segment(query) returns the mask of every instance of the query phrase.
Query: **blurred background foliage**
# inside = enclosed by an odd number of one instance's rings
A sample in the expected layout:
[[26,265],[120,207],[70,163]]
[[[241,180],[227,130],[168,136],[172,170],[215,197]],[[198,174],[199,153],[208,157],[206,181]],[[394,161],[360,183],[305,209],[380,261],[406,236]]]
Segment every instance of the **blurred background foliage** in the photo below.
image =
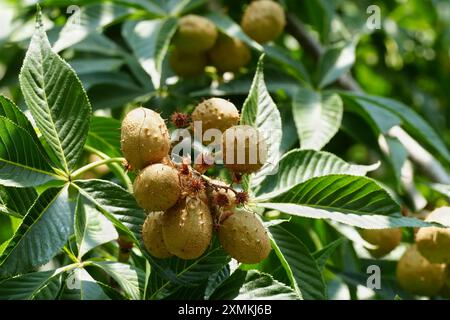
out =
[[[239,24],[245,2],[237,0],[217,1],[137,0],[99,1],[93,0],[44,0],[40,2],[49,39],[61,56],[68,61],[78,74],[87,92],[96,115],[114,118],[106,123],[94,117],[89,140],[103,135],[111,148],[103,151],[110,156],[118,156],[118,136],[113,129],[126,111],[138,105],[143,105],[159,111],[167,120],[174,111],[190,111],[201,99],[210,95],[224,95],[240,107],[248,93],[259,55],[257,46],[252,48],[252,61],[238,73],[222,75],[207,67],[205,74],[194,79],[177,79],[168,66],[167,57],[163,56],[159,83],[146,68],[145,49],[154,49],[146,39],[139,39],[133,31],[137,21],[165,19],[191,12],[203,15],[221,11]],[[310,36],[328,49],[343,42],[351,45],[356,44],[355,57],[350,73],[362,89],[369,94],[383,96],[400,101],[422,116],[446,143],[450,144],[450,114],[448,94],[450,86],[450,0],[386,0],[382,1],[362,0],[280,0],[288,12],[301,20]],[[323,78],[317,57],[308,53],[290,32],[288,26],[285,33],[266,49],[265,81],[281,113],[283,122],[283,152],[299,145],[291,109],[293,92],[301,85],[317,88],[317,82]],[[35,22],[35,0],[0,0],[0,94],[8,96],[20,106],[25,108],[18,81],[18,76]],[[359,114],[352,111],[352,99],[344,99],[344,118],[339,132],[324,149],[352,162],[370,164],[383,159],[376,141]],[[325,271],[331,298],[364,298],[373,294],[362,287],[366,279],[362,271],[374,261],[350,242],[345,242],[333,257],[332,265]],[[321,221],[294,218],[290,226],[306,231],[300,233],[303,241],[312,252],[337,239],[343,234],[351,239],[352,231]],[[379,181],[391,188],[407,210],[416,210],[396,181],[399,168],[382,162],[382,167],[373,174]],[[393,298],[397,294],[408,297],[394,285],[395,262],[401,251],[393,253],[392,258],[376,262],[388,274],[383,280],[383,290],[377,292],[378,298]],[[427,210],[446,203],[446,197],[429,188],[427,176],[418,174],[414,180],[428,202]],[[8,238],[17,226],[15,218],[0,216],[0,244]],[[368,30],[366,23],[371,14],[366,8],[376,4],[380,9],[380,29]],[[268,270],[282,281],[286,273],[274,274],[273,270],[279,262],[274,254],[259,269]],[[82,31],[74,35],[66,30],[67,26],[73,22],[82,24]],[[404,230],[404,241],[412,242],[412,230]],[[329,89],[342,89],[332,81],[324,85]],[[80,20],[75,20],[73,12],[81,9]],[[115,176],[110,172],[108,177],[114,180]]]

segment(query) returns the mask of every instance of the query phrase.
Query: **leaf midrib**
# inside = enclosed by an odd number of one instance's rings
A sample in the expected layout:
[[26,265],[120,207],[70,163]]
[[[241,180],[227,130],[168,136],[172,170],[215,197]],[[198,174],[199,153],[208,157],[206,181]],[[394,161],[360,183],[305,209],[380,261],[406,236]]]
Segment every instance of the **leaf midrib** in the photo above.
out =
[[[44,72],[43,65],[44,60],[43,58],[43,54],[41,50],[43,49],[41,45],[43,41],[45,44],[45,37],[42,37],[42,25],[39,32],[40,41],[38,45],[39,50],[38,51],[39,53],[40,63],[37,69],[39,69],[43,82],[43,96],[45,101],[45,105],[44,107],[46,110],[52,125],[51,129],[57,138],[57,144],[61,157],[62,155],[63,165],[66,173],[69,173],[69,170],[65,155],[61,143],[59,135],[56,129],[56,126],[53,119],[53,115],[49,105],[47,94],[47,89]],[[47,48],[52,54],[51,48]]]

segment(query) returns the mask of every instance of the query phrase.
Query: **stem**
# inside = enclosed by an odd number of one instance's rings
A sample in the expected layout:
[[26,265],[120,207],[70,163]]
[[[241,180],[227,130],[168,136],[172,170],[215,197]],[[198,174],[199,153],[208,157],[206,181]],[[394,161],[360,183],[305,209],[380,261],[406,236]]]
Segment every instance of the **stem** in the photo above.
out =
[[63,249],[64,251],[68,256],[74,263],[78,263],[80,262],[75,256],[67,247],[68,246],[64,246]]
[[124,161],[125,159],[121,157],[117,157],[119,158],[110,158],[97,161],[88,164],[77,170],[73,172],[72,177],[72,179],[75,179],[84,173],[91,170],[96,167],[112,163],[120,163]]
[[[111,165],[117,172],[120,178],[126,187],[129,192],[132,192],[132,183],[129,177],[126,173],[121,166],[116,163],[111,163]],[[111,157],[94,148],[85,145],[84,147],[87,151],[97,155],[98,156],[103,159],[107,159]]]

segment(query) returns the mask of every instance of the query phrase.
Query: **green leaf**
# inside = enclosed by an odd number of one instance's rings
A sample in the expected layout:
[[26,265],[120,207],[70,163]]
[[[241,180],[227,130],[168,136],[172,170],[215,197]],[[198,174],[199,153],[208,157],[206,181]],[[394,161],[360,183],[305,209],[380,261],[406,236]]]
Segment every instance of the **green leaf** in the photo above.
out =
[[68,19],[65,25],[60,32],[59,36],[54,45],[53,49],[58,52],[71,46],[83,40],[91,34],[96,32],[100,32],[105,27],[109,25],[131,13],[131,9],[112,3],[105,2],[96,4],[82,6],[79,10],[74,12]]
[[41,265],[48,262],[63,246],[72,232],[73,228],[73,211],[69,203],[67,187],[60,189],[54,188],[48,189],[43,193],[39,197],[25,216],[21,224],[6,248],[0,257],[0,278],[14,275],[28,271]]
[[91,275],[83,268],[77,268],[70,273],[65,282],[60,298],[62,300],[111,300],[104,292],[100,283],[93,279]]
[[299,137],[302,149],[311,149],[320,150],[327,144],[338,131],[341,124],[343,113],[343,106],[341,98],[337,94],[331,93],[325,93],[317,92],[307,88],[299,88],[293,99],[293,114]]
[[38,147],[28,132],[7,118],[0,116],[0,184],[7,186],[20,187],[28,187],[41,185],[53,179],[55,175],[47,160],[42,154],[42,147]]
[[280,160],[276,175],[267,177],[259,186],[256,193],[261,195],[257,199],[268,199],[288,190],[298,184],[312,178],[334,174],[345,174],[359,176],[364,176],[367,172],[375,170],[379,167],[379,163],[368,166],[350,164],[331,153],[320,151],[294,149],[285,154]]
[[412,109],[400,102],[387,98],[356,93],[340,92],[341,95],[347,95],[352,97],[358,101],[362,100],[382,107],[394,114],[402,120],[402,125],[412,136],[429,149],[432,150],[440,155],[450,164],[450,153],[440,135],[421,117]]
[[214,293],[211,297],[212,300],[229,300],[233,299],[238,300],[295,300],[299,299],[298,296],[293,289],[273,279],[270,275],[253,270],[249,271],[244,271],[237,269]]
[[80,81],[70,66],[55,53],[51,49],[50,44],[45,33],[39,13],[38,14],[36,30],[31,40],[19,77],[21,89],[25,100],[37,124],[48,144],[60,161],[59,165],[67,174],[74,168],[81,155],[88,131],[91,108],[89,101]]
[[272,199],[270,203],[258,203],[257,206],[276,210],[298,216],[319,219],[329,219],[361,228],[376,229],[403,227],[420,227],[431,226],[430,224],[415,218],[401,217],[400,212],[400,207],[390,196],[387,192],[372,180],[365,177],[361,177],[345,175],[330,175],[311,179],[299,184],[288,191]]
[[450,197],[450,185],[448,185],[435,183],[430,185],[431,188],[436,191],[447,197]]
[[214,239],[210,249],[199,258],[194,260],[185,260],[174,257],[174,258],[163,260],[152,258],[144,249],[143,251],[144,255],[150,262],[158,274],[167,279],[157,287],[153,287],[152,290],[151,299],[160,295],[165,292],[164,291],[171,283],[174,284],[184,286],[194,286],[207,279],[213,274],[222,269],[230,260],[230,258],[220,245],[216,239]]
[[168,13],[172,15],[179,15],[187,11],[189,11],[197,7],[202,5],[208,1],[206,0],[157,0],[157,2],[160,2],[160,6]]
[[96,58],[73,59],[69,61],[72,68],[73,68],[77,75],[81,77],[82,74],[89,74],[99,72],[107,72],[118,71],[124,63],[123,59],[113,58],[108,58],[94,57]]
[[95,206],[117,227],[126,233],[138,244],[141,237],[141,228],[145,219],[145,212],[137,204],[135,199],[132,194],[118,185],[112,182],[103,180],[96,180],[80,180],[74,181],[73,186],[77,188],[82,196]]
[[138,59],[142,67],[150,76],[156,90],[161,86],[162,63],[167,52],[171,39],[175,32],[178,24],[176,18],[171,17],[171,18],[134,22],[136,21],[128,21],[123,26],[122,32],[123,36],[131,48]]
[[229,265],[225,265],[222,269],[208,277],[208,279],[205,290],[204,295],[204,299],[208,300],[214,292],[230,275],[230,269]]
[[317,251],[313,253],[313,258],[316,259],[316,262],[319,268],[319,270],[323,271],[328,260],[332,253],[334,253],[338,246],[339,247],[345,240],[345,238],[340,238],[330,243],[326,246],[318,251]]
[[280,114],[278,109],[268,92],[264,81],[263,64],[264,55],[261,55],[259,60],[250,91],[242,107],[241,124],[255,127],[263,135],[268,147],[268,153],[267,162],[260,171],[253,176],[251,184],[256,185],[263,180],[265,176],[271,174],[275,171],[280,157],[281,157],[280,150],[282,135],[282,127]]
[[308,83],[310,82],[310,77],[306,69],[300,60],[295,59],[291,57],[288,51],[282,47],[275,44],[264,45],[264,51],[267,55],[269,57],[275,61],[285,66],[289,69],[293,71],[288,73],[291,74],[300,80],[304,81]]
[[111,157],[121,157],[120,146],[120,129],[121,125],[120,121],[112,118],[104,117],[91,117],[91,123],[86,144],[88,146],[101,151]]
[[308,300],[326,299],[326,287],[320,270],[315,260],[307,248],[299,238],[290,230],[284,226],[285,224],[270,227],[270,232],[272,240],[272,244],[275,251],[287,273],[292,285],[301,298]]
[[380,106],[361,99],[358,99],[350,96],[342,95],[347,109],[354,111],[361,115],[372,127],[375,134],[385,134],[393,127],[401,124],[402,120],[394,113]]
[[29,209],[37,198],[38,195],[34,188],[24,188],[6,187],[0,186],[0,212],[13,216],[17,218],[21,218],[27,213]]
[[35,300],[44,299],[51,300],[55,299],[59,291],[61,283],[61,275],[59,270],[53,270],[51,271],[35,272],[22,275],[0,281],[0,300]]
[[93,265],[99,267],[115,280],[124,291],[129,298],[135,300],[140,300],[143,296],[145,281],[145,272],[133,266],[127,264],[107,261],[101,262],[93,262]]
[[[11,120],[15,124],[23,129],[27,131],[27,132],[33,139],[37,147],[41,147],[41,143],[37,135],[35,130],[30,122],[23,112],[10,100],[6,97],[0,95],[0,115]],[[45,155],[45,152],[42,153]]]
[[239,39],[246,43],[251,47],[259,51],[263,52],[263,47],[258,43],[246,35],[241,28],[240,25],[233,21],[229,16],[222,13],[217,12],[213,12],[206,15],[205,17],[213,21],[216,26],[220,31],[224,33],[230,37],[234,37]]
[[81,259],[86,253],[92,249],[105,243],[109,242],[118,238],[118,234],[111,222],[107,219],[97,210],[89,205],[85,204],[81,196],[79,197],[75,213],[75,222],[74,226],[76,239],[78,247],[78,259]]
[[322,56],[319,63],[319,88],[322,88],[332,83],[340,77],[345,73],[351,68],[355,61],[355,51],[356,41],[351,41],[353,42],[339,44],[330,48],[328,48]]

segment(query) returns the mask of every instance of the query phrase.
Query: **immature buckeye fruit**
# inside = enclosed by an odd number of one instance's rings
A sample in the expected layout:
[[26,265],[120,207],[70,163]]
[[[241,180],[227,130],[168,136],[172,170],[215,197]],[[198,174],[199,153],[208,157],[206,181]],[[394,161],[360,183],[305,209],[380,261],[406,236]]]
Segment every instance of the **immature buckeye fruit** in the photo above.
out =
[[181,193],[178,171],[170,166],[158,163],[148,166],[139,173],[134,182],[133,187],[134,196],[138,204],[144,209],[150,211],[164,211],[175,205]]
[[165,123],[160,115],[152,110],[141,107],[130,111],[123,120],[121,128],[121,148],[124,156],[133,169],[141,169],[148,165],[159,161],[168,154],[170,146],[169,134]]
[[214,24],[208,19],[201,16],[191,14],[183,17],[179,20],[179,26],[174,38],[174,45],[181,51],[187,53],[197,53],[205,51],[211,48],[214,44],[217,38],[218,33]]
[[204,73],[204,70],[207,64],[207,58],[205,53],[185,53],[176,49],[172,51],[172,52],[169,58],[169,63],[171,68],[175,74],[181,77],[193,77],[198,76]]
[[237,124],[239,120],[239,113],[237,109],[234,104],[224,99],[220,98],[211,98],[204,101],[197,105],[191,115],[191,118],[194,123],[194,129],[196,124],[195,123],[196,121],[200,122],[202,129],[203,133],[207,130],[212,128],[220,130],[222,132],[231,127]]
[[262,134],[259,133],[258,130],[250,126],[244,125],[238,125],[230,128],[225,131],[222,136],[222,151],[224,166],[234,172],[244,174],[258,171],[265,163],[267,159],[267,145]]
[[184,259],[194,259],[200,257],[206,250],[211,242],[213,223],[210,211],[208,207],[203,201],[198,198],[187,197],[179,201],[177,205],[166,211],[163,217],[163,239],[169,251],[178,257]]
[[[416,235],[416,240],[417,246],[421,254],[431,262],[434,263],[450,263],[450,228],[428,227],[420,228]],[[435,210],[427,217],[426,221],[440,223],[446,225],[450,225],[450,207],[442,207]]]
[[208,56],[212,65],[216,67],[219,72],[235,72],[246,65],[250,61],[251,57],[250,49],[248,47],[244,42],[236,38],[232,38],[225,35],[221,34],[212,49],[208,51]]
[[378,247],[369,251],[373,257],[378,258],[383,257],[397,247],[401,241],[402,237],[402,233],[401,229],[395,228],[390,229],[364,229],[360,231],[362,238],[371,244],[372,244]]
[[173,255],[167,250],[166,244],[164,244],[162,232],[162,220],[163,212],[151,212],[147,217],[143,225],[142,230],[142,237],[145,247],[151,255],[157,258],[167,258]]
[[242,210],[235,210],[234,214],[233,214],[223,221],[219,228],[218,234],[220,242],[226,252],[230,254],[234,258],[240,262],[244,263],[253,264],[258,263],[263,260],[269,255],[271,248],[270,241],[267,232],[261,222],[253,212]]
[[253,1],[246,9],[241,21],[241,26],[245,33],[251,38],[260,43],[264,43],[276,39],[282,32],[286,23],[283,8],[278,3],[267,0]]
[[417,249],[416,245],[411,245],[406,251],[399,261],[398,261],[396,274],[398,283],[407,291],[418,295],[431,296],[435,295],[443,288],[445,281],[445,264],[433,264],[423,257]]

